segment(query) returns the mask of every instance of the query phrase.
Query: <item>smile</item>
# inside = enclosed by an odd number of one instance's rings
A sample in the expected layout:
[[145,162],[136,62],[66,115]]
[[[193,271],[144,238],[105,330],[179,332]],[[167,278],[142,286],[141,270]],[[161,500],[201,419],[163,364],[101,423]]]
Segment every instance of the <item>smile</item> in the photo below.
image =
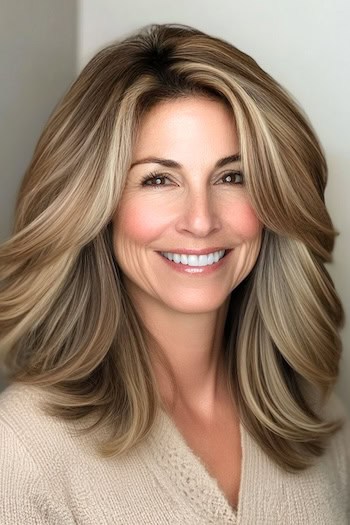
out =
[[189,266],[198,267],[209,266],[217,262],[225,256],[225,250],[220,250],[208,254],[202,255],[183,254],[167,252],[160,252],[162,256],[175,263]]

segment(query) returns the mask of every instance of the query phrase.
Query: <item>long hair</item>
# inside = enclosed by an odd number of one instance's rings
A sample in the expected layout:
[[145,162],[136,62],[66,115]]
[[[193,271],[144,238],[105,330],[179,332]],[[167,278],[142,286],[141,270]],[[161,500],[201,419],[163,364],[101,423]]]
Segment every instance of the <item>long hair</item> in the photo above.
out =
[[229,388],[238,406],[242,423],[263,450],[279,465],[292,473],[309,467],[325,450],[328,439],[342,427],[342,420],[325,421],[307,399],[307,390],[317,392],[322,406],[335,385],[341,353],[339,330],[343,322],[343,309],[324,264],[330,261],[336,233],[324,203],[327,168],[322,148],[309,122],[292,97],[248,56],[229,43],[188,26],[176,24],[151,25],[103,49],[90,61],[54,110],[40,138],[18,194],[14,234],[0,249],[0,332],[3,369],[9,381],[35,385],[45,390],[49,401],[44,408],[50,415],[74,421],[90,421],[83,431],[108,429],[108,438],[97,447],[102,456],[120,455],[142,440],[151,430],[161,399],[149,357],[151,339],[123,284],[123,276],[113,255],[111,219],[116,212],[130,166],[132,147],[143,115],[159,102],[185,96],[203,96],[219,100],[232,110],[236,123],[246,187],[255,211],[264,227],[261,250],[255,266],[246,279],[232,292],[225,327],[224,357]]

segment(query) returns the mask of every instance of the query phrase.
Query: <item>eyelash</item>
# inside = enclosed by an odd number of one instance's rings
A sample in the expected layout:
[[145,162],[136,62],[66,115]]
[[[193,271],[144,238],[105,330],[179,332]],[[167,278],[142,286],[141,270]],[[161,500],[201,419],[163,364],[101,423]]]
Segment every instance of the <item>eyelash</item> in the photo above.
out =
[[[169,177],[162,173],[152,172],[151,173],[142,178],[141,184],[142,186],[157,187],[165,186],[165,184],[146,184],[147,182],[157,180],[155,179],[160,179],[164,180],[169,178]],[[240,182],[235,182],[233,181],[226,184],[240,185],[244,185],[244,180],[242,172],[236,170],[236,171],[233,170],[226,173],[222,176],[222,178],[226,177],[230,175],[234,175],[234,176],[238,175],[242,178]]]

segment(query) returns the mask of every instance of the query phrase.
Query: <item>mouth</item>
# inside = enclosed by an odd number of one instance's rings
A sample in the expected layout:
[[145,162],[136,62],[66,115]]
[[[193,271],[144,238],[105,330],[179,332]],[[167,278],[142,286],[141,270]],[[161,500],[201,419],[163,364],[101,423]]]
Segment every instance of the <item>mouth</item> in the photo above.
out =
[[175,264],[196,267],[201,267],[210,266],[217,263],[227,255],[231,250],[229,249],[220,249],[222,250],[217,250],[206,253],[198,254],[192,252],[184,253],[181,251],[180,253],[176,252],[158,252],[164,257]]

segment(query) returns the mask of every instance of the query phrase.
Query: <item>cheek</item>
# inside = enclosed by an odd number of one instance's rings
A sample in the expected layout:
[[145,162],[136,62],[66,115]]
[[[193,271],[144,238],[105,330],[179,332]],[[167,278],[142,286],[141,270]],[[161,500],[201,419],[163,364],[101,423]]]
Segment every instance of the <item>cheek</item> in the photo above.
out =
[[230,222],[236,233],[242,238],[240,239],[248,241],[250,240],[254,240],[260,237],[262,230],[262,224],[257,217],[255,212],[251,205],[247,202],[243,202],[236,205],[234,213],[230,212],[231,218]]
[[155,239],[164,228],[169,218],[166,213],[162,214],[158,205],[156,214],[154,203],[142,201],[133,199],[122,204],[113,222],[114,226],[115,240],[121,239],[125,242],[148,243]]

